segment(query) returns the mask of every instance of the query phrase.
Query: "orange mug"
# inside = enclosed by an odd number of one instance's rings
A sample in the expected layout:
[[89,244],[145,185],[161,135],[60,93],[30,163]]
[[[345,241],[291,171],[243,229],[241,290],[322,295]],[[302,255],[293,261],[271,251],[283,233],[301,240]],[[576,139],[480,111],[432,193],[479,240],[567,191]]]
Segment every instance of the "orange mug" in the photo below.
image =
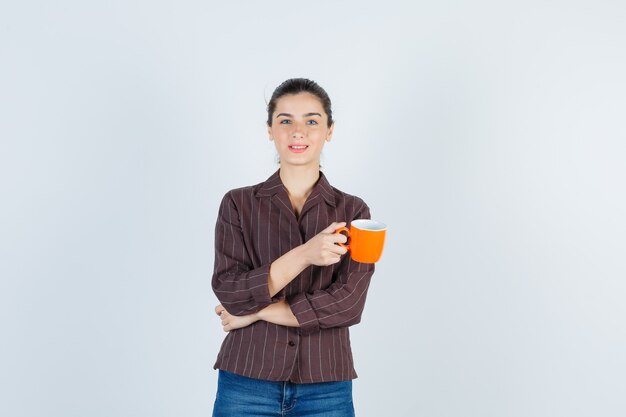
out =
[[384,244],[387,226],[383,223],[368,219],[359,219],[351,221],[350,228],[342,227],[337,229],[334,233],[338,234],[342,232],[346,232],[350,241],[349,245],[338,243],[337,244],[347,249],[350,253],[353,260],[363,263],[376,263],[381,257]]

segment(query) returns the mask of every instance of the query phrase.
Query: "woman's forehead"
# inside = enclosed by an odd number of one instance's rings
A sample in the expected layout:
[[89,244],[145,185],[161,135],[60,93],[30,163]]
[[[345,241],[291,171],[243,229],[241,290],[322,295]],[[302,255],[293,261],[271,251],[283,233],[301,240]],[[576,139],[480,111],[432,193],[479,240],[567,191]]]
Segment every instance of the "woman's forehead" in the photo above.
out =
[[297,109],[306,113],[309,111],[323,111],[323,107],[321,102],[314,94],[306,93],[299,93],[295,95],[285,95],[278,99],[276,107],[276,111],[289,109]]

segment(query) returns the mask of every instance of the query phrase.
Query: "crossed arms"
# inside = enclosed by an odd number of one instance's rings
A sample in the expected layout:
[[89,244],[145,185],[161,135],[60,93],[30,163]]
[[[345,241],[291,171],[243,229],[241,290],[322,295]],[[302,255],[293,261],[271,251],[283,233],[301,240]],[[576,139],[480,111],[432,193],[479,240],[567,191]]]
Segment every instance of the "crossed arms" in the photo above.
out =
[[[374,264],[364,264],[351,260],[344,249],[334,243],[345,243],[345,235],[334,234],[335,230],[346,223],[333,223],[304,244],[296,247],[270,263],[254,268],[245,246],[237,208],[228,192],[220,205],[215,236],[215,263],[212,281],[212,288],[221,304],[215,307],[215,313],[221,317],[224,330],[228,331],[247,326],[259,320],[292,327],[300,327],[303,335],[325,328],[350,326],[360,322],[371,277],[374,271]],[[339,262],[332,284],[324,289],[285,296],[283,289],[305,269],[315,265],[325,267]],[[353,218],[370,218],[369,208],[363,201]]]

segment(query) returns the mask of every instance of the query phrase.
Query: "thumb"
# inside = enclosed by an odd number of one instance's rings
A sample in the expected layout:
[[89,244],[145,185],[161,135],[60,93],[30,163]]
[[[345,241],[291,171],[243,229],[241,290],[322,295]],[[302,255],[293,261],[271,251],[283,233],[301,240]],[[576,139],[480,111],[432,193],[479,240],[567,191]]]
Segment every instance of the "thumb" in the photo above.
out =
[[328,233],[334,233],[336,229],[337,229],[346,225],[346,222],[332,222],[327,228],[323,230],[323,232]]

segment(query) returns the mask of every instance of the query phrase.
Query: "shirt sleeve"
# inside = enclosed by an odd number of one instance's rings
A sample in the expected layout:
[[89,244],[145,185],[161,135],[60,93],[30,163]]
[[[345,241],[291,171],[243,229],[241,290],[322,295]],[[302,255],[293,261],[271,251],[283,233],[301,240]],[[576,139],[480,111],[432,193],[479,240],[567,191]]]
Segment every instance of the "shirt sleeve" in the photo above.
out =
[[[360,322],[371,278],[375,270],[375,264],[362,263],[352,260],[349,253],[344,254],[339,266],[335,280],[328,288],[307,293],[298,293],[287,298],[289,304],[300,325],[300,333],[304,335],[316,332],[323,328],[344,327],[354,325]],[[362,206],[353,219],[371,219],[369,208],[363,201]]]
[[230,192],[228,192],[223,198],[218,211],[215,233],[215,259],[212,280],[212,288],[219,301],[228,312],[236,316],[252,314],[284,298],[284,294],[282,290],[273,297],[269,295],[268,279],[271,262],[255,268],[252,262],[244,242],[243,232],[241,226],[241,218]]

